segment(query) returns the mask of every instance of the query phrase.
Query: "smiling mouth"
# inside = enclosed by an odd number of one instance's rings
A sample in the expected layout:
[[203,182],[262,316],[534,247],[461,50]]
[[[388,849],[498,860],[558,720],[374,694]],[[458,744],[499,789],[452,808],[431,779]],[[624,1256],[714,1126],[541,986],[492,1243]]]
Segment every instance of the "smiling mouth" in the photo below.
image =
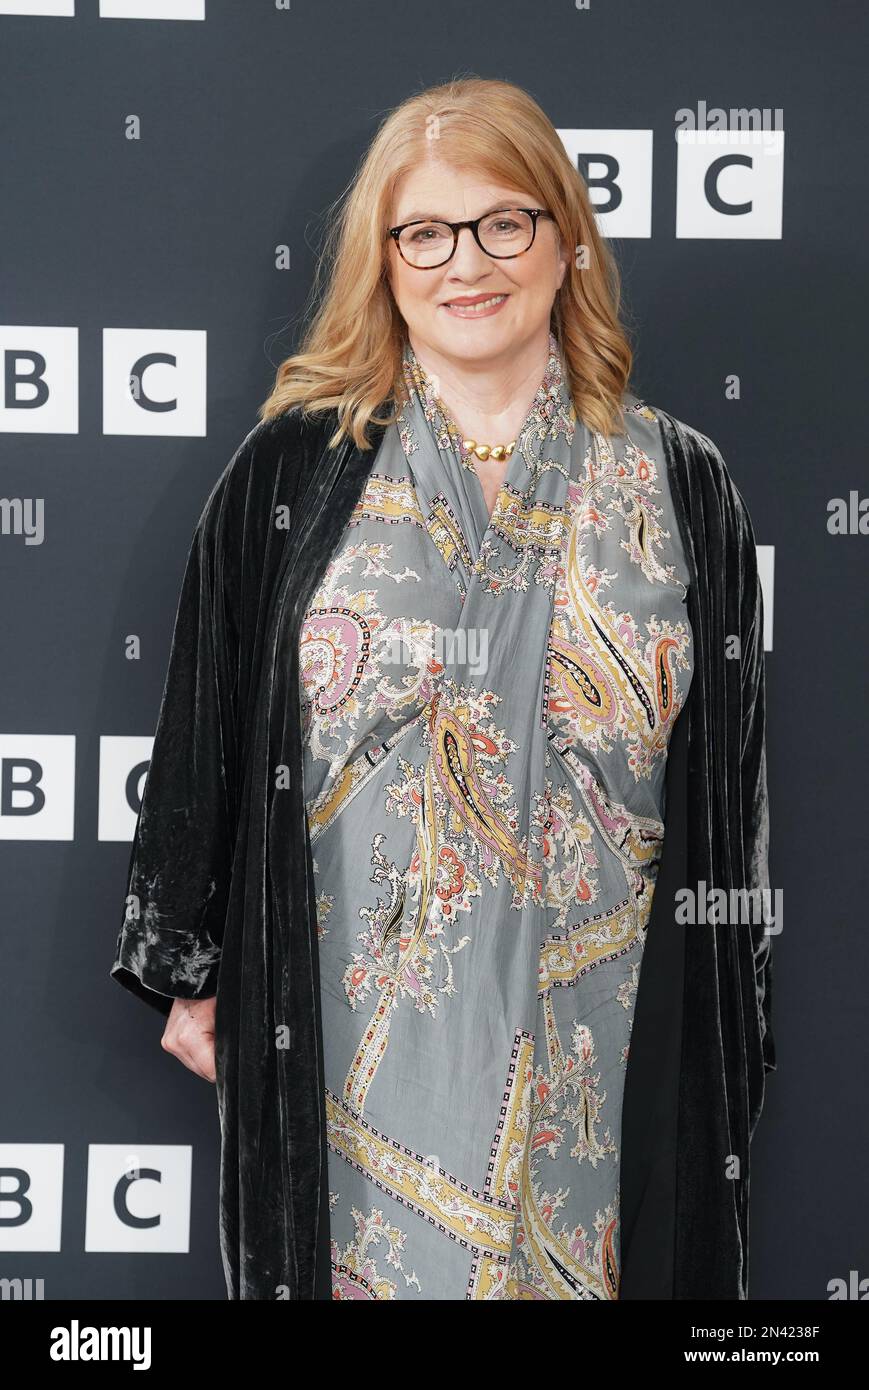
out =
[[471,301],[460,299],[444,302],[443,307],[447,307],[460,309],[468,313],[481,312],[491,308],[504,301],[509,296],[505,293],[495,295],[479,301]]

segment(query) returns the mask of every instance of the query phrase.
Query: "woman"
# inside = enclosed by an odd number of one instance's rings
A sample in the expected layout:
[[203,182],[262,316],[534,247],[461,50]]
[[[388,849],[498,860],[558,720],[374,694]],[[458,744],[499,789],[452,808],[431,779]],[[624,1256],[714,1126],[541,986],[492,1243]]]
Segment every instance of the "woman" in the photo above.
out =
[[[198,525],[182,589],[166,687],[131,858],[130,891],[112,975],[169,1016],[163,1046],[217,1085],[221,1122],[221,1243],[230,1298],[606,1299],[629,1296],[745,1298],[749,1145],[775,1058],[770,1020],[770,941],[761,924],[697,924],[681,936],[672,900],[655,894],[668,818],[668,753],[688,701],[688,769],[670,793],[685,793],[689,835],[671,850],[678,887],[764,888],[767,832],[761,599],[750,519],[714,444],[628,391],[631,352],[618,320],[618,278],[581,181],[546,115],[524,91],[503,82],[466,79],[416,95],[388,116],[361,166],[333,235],[330,278],[301,352],[284,362],[261,418],[216,484]],[[647,936],[677,940],[683,981],[667,983],[662,1016],[680,1043],[656,1101],[673,1105],[648,1152],[623,1152],[622,1126],[629,1045]],[[656,1172],[671,1205],[665,1225],[648,1224]]]

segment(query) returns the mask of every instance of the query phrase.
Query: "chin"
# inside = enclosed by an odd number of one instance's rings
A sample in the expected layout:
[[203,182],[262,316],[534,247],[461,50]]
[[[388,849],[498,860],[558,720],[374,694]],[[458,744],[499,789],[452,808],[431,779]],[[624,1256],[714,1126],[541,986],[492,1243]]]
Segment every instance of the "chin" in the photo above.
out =
[[442,324],[438,337],[444,352],[467,358],[490,355],[496,352],[501,352],[517,337],[515,326],[502,316],[497,316],[498,320],[482,321],[478,323],[471,322],[466,326],[460,323],[449,323],[445,332]]

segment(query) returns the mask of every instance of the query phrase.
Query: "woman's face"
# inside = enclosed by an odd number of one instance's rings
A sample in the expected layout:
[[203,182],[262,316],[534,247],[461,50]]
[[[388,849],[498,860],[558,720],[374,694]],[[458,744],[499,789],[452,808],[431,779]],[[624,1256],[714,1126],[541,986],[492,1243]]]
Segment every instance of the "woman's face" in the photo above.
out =
[[[462,229],[454,255],[445,265],[429,270],[407,265],[391,237],[389,249],[389,282],[399,310],[406,322],[412,346],[460,363],[493,361],[510,356],[548,336],[552,303],[567,271],[568,259],[554,221],[540,217],[532,249],[511,259],[493,259],[480,248],[469,229]],[[405,175],[397,187],[388,225],[395,226],[426,216],[450,222],[476,218],[500,207],[539,207],[537,200],[520,189],[485,181],[485,176],[432,160]],[[447,307],[451,300],[482,296],[505,296],[499,308],[470,317]]]

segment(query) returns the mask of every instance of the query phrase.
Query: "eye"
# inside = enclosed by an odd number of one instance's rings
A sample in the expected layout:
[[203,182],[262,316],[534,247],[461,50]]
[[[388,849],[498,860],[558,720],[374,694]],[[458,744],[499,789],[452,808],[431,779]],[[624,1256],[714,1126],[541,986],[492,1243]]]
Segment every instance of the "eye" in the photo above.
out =
[[420,226],[408,229],[410,241],[419,243],[440,238],[448,233],[449,230],[438,224],[427,224]]

